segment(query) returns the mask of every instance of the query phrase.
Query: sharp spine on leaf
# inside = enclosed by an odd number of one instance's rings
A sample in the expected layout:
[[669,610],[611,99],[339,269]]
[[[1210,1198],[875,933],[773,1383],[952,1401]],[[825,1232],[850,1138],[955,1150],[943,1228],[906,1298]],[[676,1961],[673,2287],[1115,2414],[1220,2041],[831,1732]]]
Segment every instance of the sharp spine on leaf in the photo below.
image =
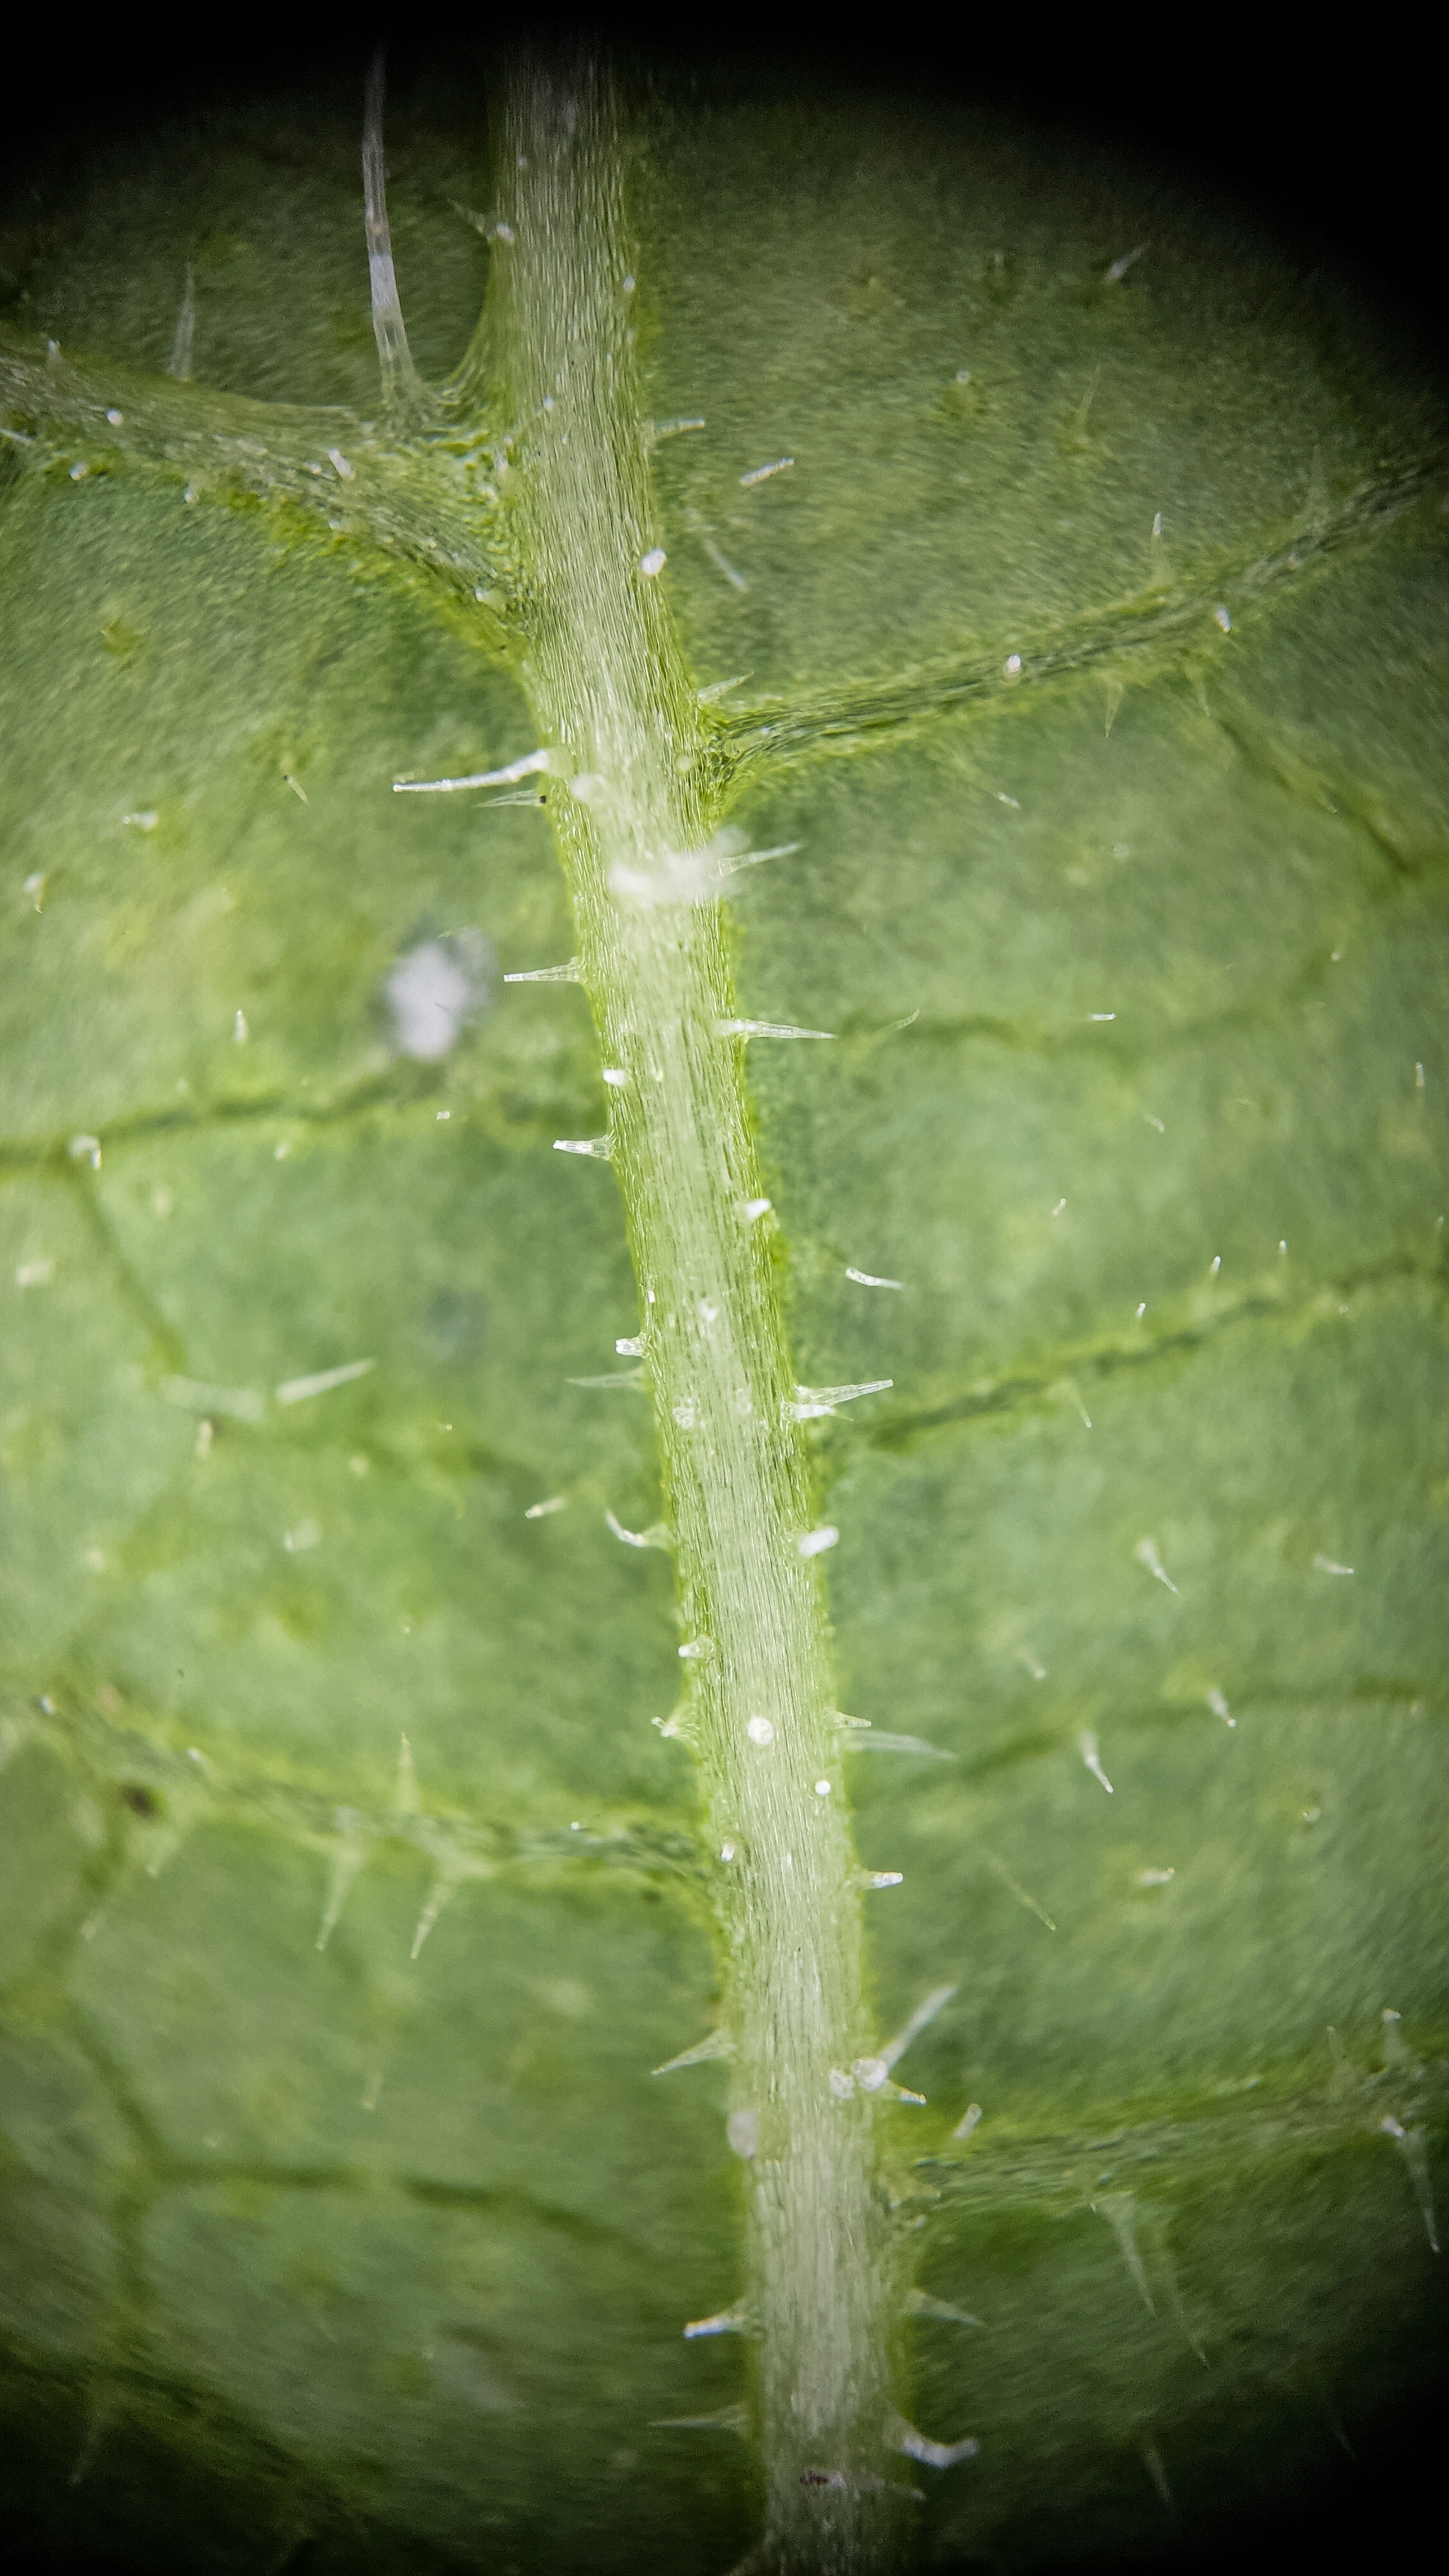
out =
[[400,1815],[411,1815],[420,1812],[421,1803],[411,1744],[406,1732],[400,1735],[400,1745],[394,1799],[395,1810]]
[[1430,2248],[1437,2256],[1441,2250],[1429,2171],[1425,2129],[1419,2124],[1407,2128],[1391,2116],[1385,2116],[1380,2123],[1382,2131],[1392,2139],[1405,2161],[1423,2221]]
[[983,1847],[982,1855],[993,1872],[1014,1897],[1037,1916],[1047,1929],[1055,1933],[1058,1927],[1039,1902],[1022,1885],[1000,1859]]
[[[428,781],[394,780],[394,793],[442,793],[466,791],[493,786],[513,785],[529,776],[548,772],[551,756],[547,749],[539,749],[491,772],[450,776]],[[525,979],[505,977],[504,981]]]
[[624,1527],[610,1509],[605,1509],[604,1518],[608,1527],[616,1538],[632,1548],[668,1550],[672,1544],[671,1534],[663,1523],[655,1523],[643,1532],[637,1533]]
[[463,1884],[470,1879],[483,1879],[491,1875],[490,1865],[481,1859],[452,1850],[440,1854],[432,1888],[418,1921],[410,1951],[410,1959],[416,1960],[439,1916]]
[[784,1409],[788,1419],[802,1421],[832,1415],[840,1405],[874,1393],[889,1390],[893,1385],[892,1379],[823,1388],[809,1388],[797,1384],[793,1401],[787,1401]]
[[1156,1544],[1151,1538],[1144,1537],[1137,1542],[1133,1550],[1134,1557],[1148,1570],[1150,1574],[1170,1591],[1177,1595],[1178,1588],[1164,1568]]
[[1147,2310],[1155,2315],[1156,2311],[1144,2263],[1137,2242],[1137,2203],[1133,2193],[1124,2191],[1104,2194],[1090,2204],[1093,2212],[1103,2218],[1112,2229],[1124,2264]]
[[746,2439],[750,2438],[751,2427],[748,2409],[742,2404],[733,2404],[707,2414],[665,2419],[653,2419],[651,2429],[696,2429],[728,2432]]
[[903,2102],[925,2108],[926,2097],[897,2084],[889,2077],[879,2058],[863,2058],[855,2061],[850,2070],[831,2069],[829,2079],[830,2092],[838,2100],[851,2099],[857,2089],[872,2099]]
[[874,2056],[858,2058],[847,2075],[840,2070],[831,2071],[830,2088],[837,2099],[848,2099],[855,2088],[877,2098],[901,2100],[924,2106],[925,2097],[897,2086],[891,2079],[891,2070],[921,2032],[959,1990],[954,1983],[935,1988],[914,2011],[898,2033]]
[[193,267],[187,266],[185,287],[174,334],[166,371],[175,381],[188,381],[192,378],[196,305]]
[[385,403],[391,405],[418,394],[420,387],[410,352],[397,289],[387,213],[382,118],[384,83],[383,53],[380,47],[373,57],[367,79],[363,148],[364,208],[372,315]]
[[739,1018],[720,1018],[715,1021],[716,1035],[727,1038],[765,1037],[783,1039],[835,1040],[836,1033],[794,1025]]
[[869,1721],[849,1720],[841,1722],[841,1745],[843,1750],[855,1752],[908,1753],[940,1759],[958,1759],[955,1753],[913,1736],[875,1729]]
[[1402,2016],[1394,2008],[1384,2008],[1381,2014],[1383,2037],[1383,2064],[1385,2071],[1394,2068],[1407,2070],[1417,2077],[1424,2071],[1405,2041],[1402,2030]]
[[954,2323],[971,2327],[982,2327],[983,2321],[968,2312],[917,2287],[908,2291],[904,2304],[904,2313],[909,2316]]
[[1096,1735],[1085,1730],[1079,1738],[1079,1748],[1083,1765],[1097,1779],[1108,1794],[1114,1794],[1113,1785],[1108,1778],[1102,1765]]
[[735,2044],[732,2034],[720,2028],[704,2039],[652,2070],[655,2075],[681,2070],[693,2065],[730,2057],[735,2053]]
[[565,964],[536,970],[516,971],[505,974],[502,980],[507,983],[576,984],[583,981],[582,961],[575,958]]
[[419,1917],[410,1950],[410,1960],[416,1961],[435,1923],[454,1892],[456,1883],[445,1873],[440,1873],[435,1879],[432,1890]]
[[553,1150],[567,1154],[609,1161],[613,1160],[613,1142],[608,1133],[588,1139],[554,1139]]
[[980,2448],[979,2441],[971,2436],[950,2444],[935,2441],[923,2435],[903,2417],[894,2416],[887,2423],[884,2437],[887,2446],[926,2465],[943,2470],[976,2456]]
[[1149,2476],[1166,2510],[1175,2516],[1177,2509],[1161,2453],[1156,2444],[1145,2441],[1141,2446],[1141,2455]]
[[315,1945],[318,1952],[325,1951],[342,1912],[353,1881],[366,1861],[367,1847],[360,1816],[350,1809],[338,1809],[337,1814],[338,1838],[332,1846],[328,1889]]
[[909,2017],[905,2024],[881,2052],[881,2060],[889,2071],[919,2035],[954,1997],[958,1991],[957,1983],[952,1982],[933,1989]]
[[280,1383],[273,1390],[277,1402],[289,1405],[304,1401],[353,1382],[372,1371],[376,1365],[375,1359],[368,1358]]
[[698,1741],[697,1733],[691,1721],[690,1711],[687,1703],[680,1703],[667,1718],[654,1717],[650,1723],[664,1739],[681,1742],[692,1750],[696,1749]]
[[686,2323],[682,2330],[684,2339],[699,2339],[722,2334],[748,2332],[750,2319],[747,2302],[741,2299],[728,2309],[705,2318]]

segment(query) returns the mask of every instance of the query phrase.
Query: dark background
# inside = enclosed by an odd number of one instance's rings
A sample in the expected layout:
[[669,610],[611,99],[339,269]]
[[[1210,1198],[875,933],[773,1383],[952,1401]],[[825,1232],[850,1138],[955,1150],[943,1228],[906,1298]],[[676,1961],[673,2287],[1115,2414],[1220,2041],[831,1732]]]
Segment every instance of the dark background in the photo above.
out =
[[5,28],[0,115],[9,178],[36,148],[179,112],[233,93],[283,93],[361,75],[374,43],[386,42],[390,85],[404,87],[417,66],[443,57],[470,88],[507,43],[586,32],[647,63],[833,87],[843,83],[977,100],[1124,150],[1186,186],[1257,212],[1291,245],[1370,285],[1375,299],[1445,352],[1442,221],[1447,120],[1433,34],[1417,10],[1382,5],[1339,12],[1268,5],[1251,14],[1208,5],[1058,12],[1049,0],[942,0],[930,11],[866,0],[813,13],[768,5],[706,13],[692,0],[673,10],[601,6],[572,12],[519,0],[455,10],[321,6],[194,9],[178,20],[123,8],[99,22],[65,9]]
[[[640,10],[600,8],[573,16],[511,0],[495,12],[353,11],[315,6],[286,17],[259,7],[165,22],[126,12],[97,28],[66,12],[6,33],[0,115],[6,194],[31,159],[85,154],[128,130],[238,96],[279,95],[356,80],[379,37],[387,44],[390,88],[406,90],[419,68],[444,58],[463,92],[485,80],[496,48],[521,38],[563,40],[582,29],[641,65],[835,89],[854,85],[983,103],[1148,163],[1183,189],[1256,215],[1298,256],[1352,278],[1383,317],[1415,339],[1436,371],[1449,361],[1442,215],[1449,124],[1430,31],[1416,13],[1379,7],[1342,16],[1267,8],[1246,19],[1201,4],[1152,12],[1076,11],[1068,22],[1023,0],[922,13],[865,0],[868,26],[745,7],[691,35]],[[1142,2571],[1376,2564],[1422,2548],[1418,2535],[1442,2529],[1445,2404],[1427,2398],[1412,2410],[1348,2428],[1356,2457],[1338,2454],[1322,2488],[1291,2512],[1235,2513],[1208,2529],[1183,2528]],[[72,2563],[37,2555],[13,2529],[14,2567],[72,2576]],[[127,2561],[98,2546],[84,2567],[120,2576]],[[701,21],[687,0],[679,21]]]

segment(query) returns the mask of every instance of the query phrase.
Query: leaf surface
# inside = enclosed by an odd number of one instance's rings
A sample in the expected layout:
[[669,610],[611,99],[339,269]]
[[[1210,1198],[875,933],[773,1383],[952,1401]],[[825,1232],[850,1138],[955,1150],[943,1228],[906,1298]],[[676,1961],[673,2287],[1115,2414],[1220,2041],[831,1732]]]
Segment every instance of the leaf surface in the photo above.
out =
[[[882,2032],[955,1983],[901,2071],[927,2107],[888,2106],[928,2294],[986,2319],[990,2341],[927,2309],[903,2330],[925,2435],[982,2441],[924,2508],[936,2560],[1159,2541],[1153,2449],[1191,2512],[1268,2455],[1311,2477],[1334,2417],[1373,2410],[1444,2334],[1419,2192],[1443,2133],[1444,1320],[1444,519],[1414,488],[1442,435],[1354,318],[1226,223],[992,129],[878,107],[821,112],[720,101],[653,108],[635,178],[641,346],[654,418],[704,417],[654,451],[662,576],[700,687],[746,675],[715,703],[749,844],[801,848],[742,881],[734,909],[741,1015],[838,1033],[832,1047],[749,1047],[801,1381],[893,1385],[816,1433],[843,1705],[956,1757],[849,1762],[863,1860],[905,1880],[870,1903]],[[659,2428],[739,2403],[743,2340],[680,2334],[737,2299],[737,2189],[717,2068],[649,2076],[709,2028],[716,2000],[687,1762],[662,1735],[680,1673],[666,1564],[615,1539],[658,1517],[647,1407],[610,1377],[640,1320],[612,1178],[551,1150],[602,1125],[605,1093],[581,996],[500,980],[571,953],[545,809],[390,794],[394,778],[502,768],[534,747],[518,681],[490,642],[348,541],[69,458],[14,482],[3,505],[6,1665],[0,1868],[7,2328],[25,2513],[62,2537],[104,2527],[221,2567],[303,2544],[324,2564],[732,2565],[752,2528],[751,2455],[713,2431]],[[372,398],[351,130],[344,117],[164,167],[134,145],[33,249],[25,326],[160,367],[181,275],[197,267],[197,377],[237,393],[319,404]],[[456,361],[477,300],[479,235],[439,210],[470,174],[445,128],[397,139],[397,269],[422,363]],[[790,745],[770,731],[799,707],[835,728]]]

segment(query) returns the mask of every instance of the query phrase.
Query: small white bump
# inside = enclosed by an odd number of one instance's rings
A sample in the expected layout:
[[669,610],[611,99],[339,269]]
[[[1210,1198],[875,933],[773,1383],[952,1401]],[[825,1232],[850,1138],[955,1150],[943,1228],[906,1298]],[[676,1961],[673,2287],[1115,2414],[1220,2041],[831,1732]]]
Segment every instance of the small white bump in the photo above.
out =
[[831,1795],[831,1784],[828,1779],[820,1778],[814,1784],[814,1789],[817,1797],[825,1798]]
[[832,1548],[838,1543],[839,1531],[835,1526],[825,1525],[802,1535],[797,1541],[797,1552],[804,1558],[811,1558]]
[[640,570],[646,577],[655,578],[663,569],[667,560],[666,551],[658,546],[647,551],[640,561]]
[[753,1743],[762,1748],[768,1747],[774,1742],[775,1732],[773,1724],[767,1717],[756,1715],[748,1719],[746,1731],[748,1736]]
[[1020,675],[1022,668],[1022,657],[1016,652],[1007,657],[1003,665],[1004,674],[1009,677],[1016,677]]

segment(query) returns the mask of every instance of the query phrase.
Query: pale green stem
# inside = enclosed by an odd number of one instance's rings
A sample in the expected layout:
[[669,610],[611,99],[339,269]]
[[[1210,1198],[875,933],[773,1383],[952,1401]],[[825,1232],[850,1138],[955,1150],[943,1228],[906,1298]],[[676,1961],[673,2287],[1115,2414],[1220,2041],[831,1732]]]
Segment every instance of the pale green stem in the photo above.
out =
[[511,86],[500,151],[509,241],[495,250],[496,344],[513,406],[521,560],[528,566],[526,689],[559,778],[549,794],[570,884],[583,979],[610,1070],[609,1131],[641,1296],[643,1361],[658,1424],[682,1613],[683,1730],[702,1772],[710,1824],[733,2063],[734,2138],[745,2155],[749,2317],[757,2342],[757,2411],[769,2496],[760,2564],[793,2571],[862,2570],[884,2561],[893,2268],[874,2174],[876,2106],[847,2073],[865,2048],[857,1868],[843,1788],[821,1572],[798,1545],[810,1526],[810,1476],[767,1237],[748,1209],[758,1192],[739,1039],[718,1033],[734,1013],[717,888],[703,849],[703,728],[649,560],[655,543],[635,379],[619,163],[605,93],[590,70],[569,81],[525,69]]

